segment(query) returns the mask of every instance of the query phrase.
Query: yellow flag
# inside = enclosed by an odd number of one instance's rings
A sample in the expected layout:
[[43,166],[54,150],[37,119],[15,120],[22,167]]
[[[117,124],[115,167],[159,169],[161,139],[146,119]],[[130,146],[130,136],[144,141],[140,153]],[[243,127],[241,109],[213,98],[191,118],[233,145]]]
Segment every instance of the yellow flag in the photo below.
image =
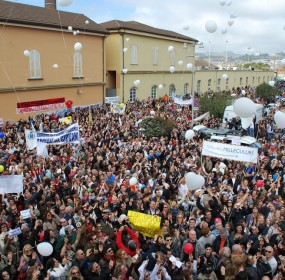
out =
[[91,111],[89,108],[89,113],[88,118],[89,122],[92,122],[93,121]]
[[59,123],[60,122],[63,124],[71,124],[72,122],[72,117],[70,116],[66,117],[64,117],[59,119]]
[[162,218],[158,216],[154,216],[129,210],[128,213],[128,219],[135,229],[142,233],[144,235],[150,237],[154,237],[155,234],[162,235],[160,227],[161,219]]

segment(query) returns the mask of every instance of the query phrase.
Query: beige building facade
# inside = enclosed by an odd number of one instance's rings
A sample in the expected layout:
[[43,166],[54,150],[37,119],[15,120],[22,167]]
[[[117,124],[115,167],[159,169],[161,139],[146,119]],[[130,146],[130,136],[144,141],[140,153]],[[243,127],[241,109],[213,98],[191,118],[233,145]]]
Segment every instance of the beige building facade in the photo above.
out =
[[63,98],[67,101],[73,101],[73,106],[95,104],[104,100],[105,90],[105,48],[104,41],[109,32],[101,26],[90,19],[82,15],[55,10],[56,4],[55,0],[46,0],[55,3],[51,9],[26,5],[5,1],[1,1],[0,12],[0,27],[1,33],[0,56],[0,118],[15,120],[40,112],[35,112],[16,114],[17,104],[57,98]]
[[[189,68],[189,62],[194,66],[195,46],[199,41],[170,31],[158,29],[136,22],[126,22],[115,20],[102,24],[110,33],[106,40],[106,52],[107,88],[106,96],[112,96],[116,95],[120,97],[122,102],[131,101],[137,99],[157,98],[166,95],[181,95],[192,92],[192,80],[194,92],[200,93],[204,93],[209,90],[217,91],[229,90],[235,87],[256,86],[263,82],[267,82],[273,79],[274,73],[270,71],[202,70],[194,70]],[[223,74],[227,74],[227,79],[223,79]],[[139,86],[136,81],[139,80]]]

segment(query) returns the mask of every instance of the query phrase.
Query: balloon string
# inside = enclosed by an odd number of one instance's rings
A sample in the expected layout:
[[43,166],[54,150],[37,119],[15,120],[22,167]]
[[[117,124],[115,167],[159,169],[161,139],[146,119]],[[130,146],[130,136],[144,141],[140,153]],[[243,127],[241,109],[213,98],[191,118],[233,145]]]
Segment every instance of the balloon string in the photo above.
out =
[[[63,30],[61,19],[60,15],[60,11],[58,10],[57,9],[60,24],[61,28],[62,37],[65,49],[67,54],[68,54],[67,46]],[[69,61],[72,66],[73,66],[73,65],[70,55],[68,55]],[[83,87],[83,81],[82,77],[79,77],[80,82]],[[74,30],[73,31],[74,33]]]

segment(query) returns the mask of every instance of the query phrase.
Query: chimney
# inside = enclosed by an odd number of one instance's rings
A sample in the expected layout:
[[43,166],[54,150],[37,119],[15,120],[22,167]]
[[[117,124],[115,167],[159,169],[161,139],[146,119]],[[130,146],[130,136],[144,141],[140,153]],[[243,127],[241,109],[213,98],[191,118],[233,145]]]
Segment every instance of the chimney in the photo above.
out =
[[56,0],[45,0],[45,8],[48,9],[56,10]]

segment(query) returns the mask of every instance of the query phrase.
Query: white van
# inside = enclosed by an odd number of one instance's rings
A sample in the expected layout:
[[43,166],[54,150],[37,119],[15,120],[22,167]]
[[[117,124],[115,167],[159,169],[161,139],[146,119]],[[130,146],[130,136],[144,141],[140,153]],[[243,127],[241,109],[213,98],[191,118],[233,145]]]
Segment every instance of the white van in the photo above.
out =
[[[223,120],[224,124],[226,121],[230,121],[233,118],[237,117],[233,109],[233,105],[229,106],[227,106],[224,111]],[[259,121],[265,119],[263,118],[264,106],[261,104],[255,104],[256,106],[256,122],[258,123]]]

